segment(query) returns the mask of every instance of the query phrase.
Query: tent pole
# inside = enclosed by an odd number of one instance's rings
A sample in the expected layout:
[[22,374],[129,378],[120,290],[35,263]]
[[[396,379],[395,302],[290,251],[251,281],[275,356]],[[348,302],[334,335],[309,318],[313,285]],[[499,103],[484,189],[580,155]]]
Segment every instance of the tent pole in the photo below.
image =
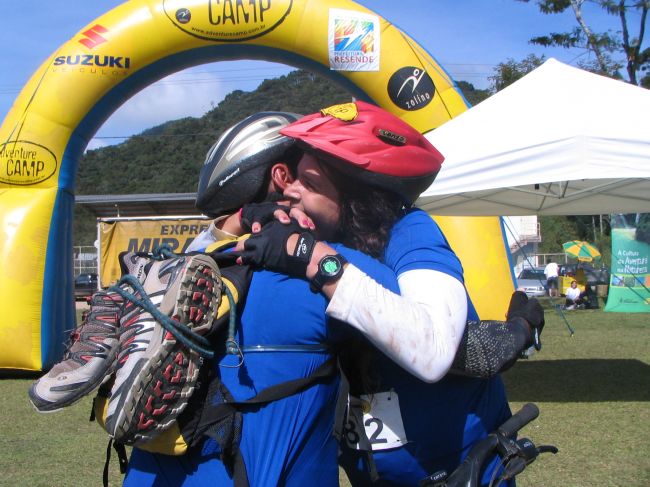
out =
[[597,240],[596,230],[595,217],[596,216],[592,215],[592,226],[593,230],[594,242],[598,241]]
[[[574,335],[574,330],[570,325],[563,312],[561,309],[561,305],[553,303],[553,297],[549,295],[549,299],[552,305],[563,320],[570,333],[570,337]],[[519,247],[523,254],[527,262],[532,266],[531,262],[529,258],[526,254],[524,250],[522,245],[518,241],[517,237],[504,219],[504,223],[506,228],[510,233]],[[566,253],[565,255],[565,264],[566,262]],[[541,281],[540,279],[540,283],[543,284]]]
[[571,338],[575,334],[574,330],[570,325],[562,309],[561,310],[561,305],[558,304],[554,304],[553,306],[555,310],[562,319],[564,322],[570,333]]
[[601,213],[599,216],[600,222],[599,220],[600,236],[602,240],[603,232],[603,218]]

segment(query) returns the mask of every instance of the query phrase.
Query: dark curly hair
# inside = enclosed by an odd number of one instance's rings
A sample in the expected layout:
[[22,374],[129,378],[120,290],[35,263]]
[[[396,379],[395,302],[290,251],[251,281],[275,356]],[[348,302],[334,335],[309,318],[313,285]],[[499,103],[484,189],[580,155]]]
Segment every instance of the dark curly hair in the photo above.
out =
[[337,238],[345,245],[378,259],[383,260],[385,248],[390,238],[391,229],[403,213],[403,201],[398,195],[385,190],[371,187],[367,185],[360,184],[350,177],[345,175],[326,164],[320,163],[320,167],[334,184],[339,193],[341,211]]

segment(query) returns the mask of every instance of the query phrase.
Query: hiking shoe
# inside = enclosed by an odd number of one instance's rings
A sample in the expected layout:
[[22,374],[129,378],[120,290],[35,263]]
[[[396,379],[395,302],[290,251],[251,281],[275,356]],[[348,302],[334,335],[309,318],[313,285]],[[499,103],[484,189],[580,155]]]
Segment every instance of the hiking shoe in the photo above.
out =
[[[209,331],[221,297],[221,286],[219,269],[213,259],[203,254],[176,257],[160,261],[153,261],[145,267],[146,276],[141,289],[133,289],[134,295],[127,299],[121,321],[120,348],[118,353],[115,379],[109,400],[105,428],[116,441],[131,444],[151,438],[168,427],[185,407],[194,389],[202,359],[199,353],[175,337],[163,324],[163,318],[170,317],[195,333],[203,335]],[[158,321],[142,304],[148,299],[155,307],[155,314],[159,314]]]
[[81,325],[72,331],[62,360],[31,386],[28,393],[31,403],[39,412],[52,412],[72,404],[91,392],[100,385],[112,368],[118,349],[118,334],[119,319],[123,298],[118,293],[101,291],[96,293],[89,299],[90,309],[84,313]]

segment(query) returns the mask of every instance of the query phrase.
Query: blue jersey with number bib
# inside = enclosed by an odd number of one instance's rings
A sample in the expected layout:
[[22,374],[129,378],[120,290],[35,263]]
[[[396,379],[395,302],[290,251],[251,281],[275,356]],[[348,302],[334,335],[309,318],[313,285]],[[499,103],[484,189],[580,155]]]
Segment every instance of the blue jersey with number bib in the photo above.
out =
[[[380,373],[381,391],[393,391],[397,396],[407,443],[400,447],[373,451],[373,457],[383,485],[417,485],[419,480],[439,470],[446,470],[449,474],[460,464],[473,444],[495,429],[511,415],[501,377],[495,377],[487,380],[448,375],[438,382],[430,384],[417,379],[382,354],[377,352],[376,357]],[[463,282],[463,269],[437,224],[422,210],[412,210],[399,220],[393,228],[385,254],[385,263],[398,275],[411,270],[428,269],[446,273]],[[371,484],[366,461],[368,456],[344,446],[342,463],[354,487]],[[386,441],[378,430],[381,424],[378,419],[370,425],[375,442]],[[483,480],[487,486],[497,462],[496,458],[487,469]],[[476,311],[468,297],[468,320],[478,320]]]
[[[238,326],[237,339],[244,352],[244,363],[237,368],[238,356],[222,357],[216,370],[236,400],[248,399],[269,386],[309,375],[331,356],[329,347],[345,337],[343,326],[327,319],[325,313],[327,302],[322,294],[311,292],[306,281],[267,271],[259,271],[254,273]],[[339,379],[335,377],[295,395],[272,402],[262,407],[250,408],[244,412],[240,447],[251,486],[260,487],[319,485],[323,487],[338,486],[337,444],[332,434]],[[136,487],[151,486],[232,486],[232,479],[218,456],[218,445],[211,439],[180,457],[157,455],[134,448],[124,485]],[[350,262],[392,290],[397,291],[395,276],[391,270],[364,254],[334,245]]]

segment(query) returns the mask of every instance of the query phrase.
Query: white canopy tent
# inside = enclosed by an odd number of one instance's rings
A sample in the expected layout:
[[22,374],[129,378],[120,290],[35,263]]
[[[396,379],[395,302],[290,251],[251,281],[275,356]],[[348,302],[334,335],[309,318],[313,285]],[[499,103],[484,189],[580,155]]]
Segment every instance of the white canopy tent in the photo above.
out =
[[550,59],[541,66],[508,87],[426,135],[446,158],[437,179],[421,196],[416,204],[435,215],[566,215],[615,213],[650,212],[650,90],[590,73]]

